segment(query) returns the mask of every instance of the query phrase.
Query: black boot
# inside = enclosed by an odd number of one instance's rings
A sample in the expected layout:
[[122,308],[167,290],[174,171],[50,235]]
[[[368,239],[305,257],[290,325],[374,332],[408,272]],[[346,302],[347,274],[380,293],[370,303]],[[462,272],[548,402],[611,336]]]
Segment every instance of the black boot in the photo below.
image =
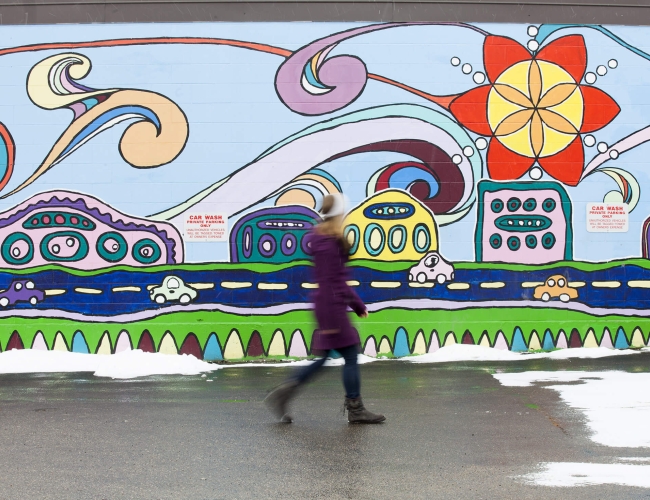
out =
[[375,414],[367,410],[364,406],[360,397],[356,398],[345,398],[345,407],[348,411],[348,423],[370,424],[374,424],[382,422],[385,420],[385,416],[380,414]]
[[282,423],[290,423],[294,420],[292,418],[288,413],[288,404],[295,394],[299,384],[295,381],[291,380],[281,384],[269,393],[264,401],[269,408],[277,417]]

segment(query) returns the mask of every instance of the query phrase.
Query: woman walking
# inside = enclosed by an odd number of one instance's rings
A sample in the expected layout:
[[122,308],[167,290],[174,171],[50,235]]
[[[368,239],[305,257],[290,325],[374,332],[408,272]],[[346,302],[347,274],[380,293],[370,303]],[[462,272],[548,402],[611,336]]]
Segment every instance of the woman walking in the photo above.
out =
[[349,306],[361,319],[368,316],[367,309],[359,297],[347,284],[347,264],[350,247],[342,232],[345,209],[343,195],[325,195],[321,211],[324,221],[315,227],[310,240],[315,269],[315,275],[318,288],[314,295],[314,306],[318,329],[315,333],[312,345],[313,351],[324,352],[323,356],[302,369],[270,393],[265,401],[272,411],[284,422],[292,422],[291,418],[288,414],[288,405],[300,386],[304,384],[322,368],[328,356],[334,351],[338,351],[345,361],[343,369],[343,382],[346,393],[345,403],[349,423],[378,423],[385,420],[385,416],[372,413],[365,409],[360,396],[360,375],[357,360],[360,342],[359,335],[350,322],[347,312]]

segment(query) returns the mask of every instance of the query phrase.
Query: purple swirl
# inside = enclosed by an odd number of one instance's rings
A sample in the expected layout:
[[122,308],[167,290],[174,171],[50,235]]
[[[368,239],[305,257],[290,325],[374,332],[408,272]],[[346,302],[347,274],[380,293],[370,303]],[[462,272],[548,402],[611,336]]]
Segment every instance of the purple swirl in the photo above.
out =
[[[319,39],[295,51],[278,69],[275,80],[276,92],[283,103],[294,112],[304,115],[322,115],[344,108],[356,100],[364,90],[368,77],[368,73],[364,62],[356,56],[342,55],[326,58],[328,52],[342,41],[371,32],[397,27],[420,25],[449,25],[470,28],[486,36],[488,33],[476,27],[462,23],[389,23],[366,26],[345,31]],[[305,68],[312,63],[312,59],[317,56],[316,73],[311,75],[319,86],[319,92],[309,92],[303,84],[305,76]]]

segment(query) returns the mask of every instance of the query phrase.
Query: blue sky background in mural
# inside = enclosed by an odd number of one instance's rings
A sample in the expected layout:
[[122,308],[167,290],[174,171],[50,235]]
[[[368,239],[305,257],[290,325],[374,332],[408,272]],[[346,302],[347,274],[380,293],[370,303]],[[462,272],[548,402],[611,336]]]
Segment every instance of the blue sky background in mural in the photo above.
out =
[[[129,88],[156,91],[175,101],[186,114],[190,127],[189,141],[181,155],[169,165],[151,169],[134,169],[121,159],[117,145],[126,125],[119,125],[93,139],[24,190],[0,203],[0,208],[7,209],[37,192],[53,189],[69,189],[91,194],[126,213],[143,216],[165,210],[183,201],[247,163],[275,143],[309,125],[331,117],[372,106],[399,103],[417,103],[441,111],[436,105],[403,90],[371,80],[358,100],[342,110],[322,117],[306,117],[292,112],[277,98],[273,80],[283,57],[236,48],[217,46],[167,45],[81,49],[73,50],[90,58],[93,68],[82,84],[96,89]],[[435,95],[456,94],[476,87],[471,74],[462,74],[461,64],[470,63],[474,71],[482,71],[482,35],[460,27],[412,26],[370,33],[342,43],[329,56],[347,52],[362,59],[371,73],[379,74]],[[275,45],[292,51],[314,40],[361,24],[312,23],[202,24],[153,24],[4,27],[0,35],[1,47],[38,43],[163,36],[199,36],[228,38]],[[16,187],[37,168],[73,117],[68,109],[49,111],[36,107],[26,95],[26,76],[34,64],[62,50],[1,56],[0,120],[8,127],[16,143],[16,167],[5,193]],[[597,141],[612,144],[648,124],[650,113],[650,63],[592,29],[567,29],[550,38],[578,32],[586,38],[589,72],[615,58],[619,66],[598,77],[595,85],[613,97],[622,111],[611,124],[594,134]],[[617,185],[605,174],[593,174],[576,187],[567,189],[573,201],[574,258],[597,261],[640,255],[641,225],[650,212],[650,202],[644,199],[645,189],[650,189],[647,163],[650,145],[640,145],[607,165],[627,169],[640,182],[642,199],[630,217],[628,233],[587,233],[585,203],[599,201]],[[336,177],[354,204],[364,200],[367,181],[374,172],[389,163],[409,158],[395,153],[367,153],[337,160],[322,167]],[[473,240],[476,216],[475,207],[464,219],[440,229],[441,251],[450,260],[474,260]],[[186,247],[189,261],[227,260],[227,244],[188,243]],[[524,44],[530,40],[526,25],[479,25],[492,34],[509,36]],[[650,38],[645,28],[610,27],[618,36],[642,49]],[[587,162],[598,153],[595,147],[585,148]],[[454,55],[463,61],[458,68],[449,63]]]

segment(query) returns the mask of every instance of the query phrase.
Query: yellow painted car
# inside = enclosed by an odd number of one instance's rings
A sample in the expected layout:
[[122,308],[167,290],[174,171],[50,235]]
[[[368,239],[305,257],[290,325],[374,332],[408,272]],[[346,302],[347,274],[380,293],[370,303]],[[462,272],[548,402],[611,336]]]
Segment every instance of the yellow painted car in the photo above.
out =
[[533,297],[546,302],[554,298],[558,298],[563,302],[568,302],[569,300],[578,298],[578,292],[576,289],[569,287],[567,279],[561,275],[553,275],[548,278],[544,284],[540,285],[535,288]]

